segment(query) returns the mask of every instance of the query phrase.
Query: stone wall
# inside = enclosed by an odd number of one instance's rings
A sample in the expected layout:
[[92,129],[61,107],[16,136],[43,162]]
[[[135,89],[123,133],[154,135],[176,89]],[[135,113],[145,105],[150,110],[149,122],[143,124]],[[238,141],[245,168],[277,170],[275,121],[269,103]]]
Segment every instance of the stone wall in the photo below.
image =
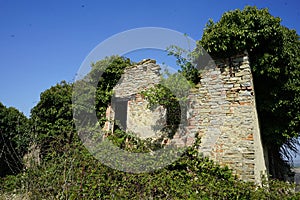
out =
[[129,131],[137,134],[140,138],[144,139],[149,138],[159,138],[161,134],[160,130],[165,126],[166,122],[166,108],[165,110],[162,106],[158,106],[155,108],[150,110],[147,106],[148,106],[148,102],[143,99],[141,95],[138,94],[128,102],[127,126],[127,131]]
[[156,64],[156,61],[148,59],[126,69],[125,70],[123,75],[118,83],[114,88],[114,96],[117,98],[130,98],[137,94],[141,91],[151,87],[156,84],[160,83],[160,66]]
[[260,182],[260,177],[261,173],[266,171],[261,141],[257,114],[256,110],[253,81],[247,53],[225,60],[216,62],[216,67],[211,68],[203,71],[201,75],[201,82],[191,91],[190,96],[189,121],[188,128],[190,132],[198,132],[201,138],[201,146],[199,150],[206,156],[208,156],[222,165],[227,165],[243,180]]
[[[251,71],[247,54],[246,53],[225,60],[219,61],[202,71],[200,83],[194,88],[190,90],[189,95],[187,119],[187,125],[179,129],[170,143],[178,145],[192,145],[195,139],[195,134],[198,133],[201,139],[200,151],[204,154],[220,164],[229,166],[242,180],[260,182],[260,177],[261,173],[266,171],[256,110],[254,89]],[[165,125],[166,111],[163,107],[158,107],[154,110],[150,111],[147,107],[147,103],[142,97],[139,92],[159,83],[160,79],[159,69],[161,68],[152,60],[146,60],[138,64],[127,69],[124,73],[119,83],[114,89],[116,98],[127,102],[127,111],[124,124],[126,124],[126,130],[138,133],[140,138],[155,137],[159,134],[159,129]],[[107,117],[111,117],[111,112],[109,112]]]
[[[117,112],[116,108],[120,101],[124,101],[127,103],[127,107],[126,120],[123,120],[126,125],[126,131],[136,133],[136,135],[143,139],[148,138],[158,138],[161,133],[160,131],[164,126],[166,122],[165,118],[166,114],[166,110],[162,106],[158,106],[153,110],[148,109],[148,102],[138,93],[140,92],[154,86],[160,82],[160,66],[156,64],[156,61],[148,59],[126,69],[122,77],[114,89],[114,97],[112,103],[113,108],[107,117],[112,119],[111,112]],[[117,115],[113,119],[115,119]]]

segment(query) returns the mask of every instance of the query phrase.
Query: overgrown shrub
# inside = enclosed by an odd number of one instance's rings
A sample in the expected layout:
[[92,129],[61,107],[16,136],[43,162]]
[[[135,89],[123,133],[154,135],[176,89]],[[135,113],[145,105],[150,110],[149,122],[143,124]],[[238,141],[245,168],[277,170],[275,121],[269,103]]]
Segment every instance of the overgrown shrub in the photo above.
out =
[[94,158],[84,147],[80,142],[75,142],[61,155],[52,157],[52,159],[44,162],[39,166],[29,169],[15,176],[8,176],[1,180],[2,193],[10,194],[15,193],[23,195],[25,194],[32,199],[132,199],[298,199],[300,195],[294,192],[294,185],[274,180],[264,182],[263,187],[258,187],[253,183],[240,181],[236,178],[227,167],[222,167],[216,164],[207,158],[202,157],[198,152],[196,147],[189,148],[177,161],[162,169],[149,173],[142,173],[138,174],[128,173],[109,168]]

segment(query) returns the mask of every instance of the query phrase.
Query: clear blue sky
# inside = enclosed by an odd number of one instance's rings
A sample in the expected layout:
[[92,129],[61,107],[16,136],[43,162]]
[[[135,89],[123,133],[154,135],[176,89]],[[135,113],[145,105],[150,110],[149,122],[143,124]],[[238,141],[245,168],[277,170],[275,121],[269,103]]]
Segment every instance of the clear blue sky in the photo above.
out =
[[0,69],[0,101],[6,106],[14,106],[29,117],[30,110],[39,100],[39,94],[62,80],[72,81],[83,60],[95,46],[112,35],[130,29],[142,27],[162,27],[172,29],[187,34],[195,40],[201,39],[204,26],[210,17],[216,22],[224,12],[238,8],[242,9],[245,5],[255,5],[259,8],[269,8],[272,15],[282,18],[282,24],[300,33],[300,3],[296,0],[267,0],[263,1],[211,0],[204,1],[198,0],[188,0],[182,1],[170,0],[104,1],[97,0],[93,1],[85,0],[25,0],[0,0]]

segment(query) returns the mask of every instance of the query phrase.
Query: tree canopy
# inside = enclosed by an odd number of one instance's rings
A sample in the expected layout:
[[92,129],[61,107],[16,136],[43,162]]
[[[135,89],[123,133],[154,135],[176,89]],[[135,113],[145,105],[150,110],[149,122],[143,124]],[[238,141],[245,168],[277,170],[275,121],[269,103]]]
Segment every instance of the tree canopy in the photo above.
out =
[[0,177],[4,176],[8,174],[15,174],[19,172],[23,169],[23,156],[26,152],[28,147],[29,141],[29,127],[28,120],[24,114],[20,112],[16,109],[12,107],[7,108],[0,102]]
[[72,85],[64,81],[63,81],[40,94],[40,100],[36,106],[31,110],[31,123],[33,127],[33,131],[32,136],[34,141],[40,146],[42,155],[46,155],[48,149],[51,147],[58,151],[56,152],[63,151],[63,146],[67,143],[71,143],[73,136],[75,133],[75,128],[73,120],[72,105]]

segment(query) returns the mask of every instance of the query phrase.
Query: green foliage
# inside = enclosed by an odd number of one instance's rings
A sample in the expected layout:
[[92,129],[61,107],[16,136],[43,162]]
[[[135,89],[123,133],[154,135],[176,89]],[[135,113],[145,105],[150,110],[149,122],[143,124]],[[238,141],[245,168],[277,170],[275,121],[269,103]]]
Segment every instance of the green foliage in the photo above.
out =
[[167,130],[163,130],[168,132],[169,131],[173,132],[177,129],[181,119],[181,111],[179,102],[175,95],[169,89],[164,86],[160,84],[155,86],[154,87],[142,92],[142,93],[146,98],[149,102],[149,108],[152,109],[159,105],[163,106],[167,110],[166,117],[166,121],[167,125],[166,126]]
[[188,98],[188,94],[191,87],[191,83],[180,73],[171,74],[167,70],[162,74],[160,84],[158,84],[153,87],[141,92],[142,95],[146,98],[149,103],[149,108],[152,109],[159,105],[163,106],[167,110],[166,117],[166,122],[167,124],[162,131],[168,133],[167,138],[172,138],[178,128],[180,124],[184,124],[186,120],[186,102]]
[[40,95],[40,100],[36,106],[31,110],[31,121],[33,128],[33,139],[35,142],[41,149],[42,156],[46,156],[49,152],[50,147],[54,147],[56,150],[56,152],[63,152],[66,144],[72,142],[75,132],[75,128],[73,120],[72,107],[72,85],[62,81],[61,83],[56,85],[45,91]]
[[[79,94],[73,98],[80,98],[82,102],[72,105],[72,101],[73,84],[69,84],[64,81],[52,87],[41,94],[39,103],[31,110],[31,121],[33,128],[34,140],[41,149],[42,155],[45,158],[56,156],[58,154],[64,152],[67,147],[72,141],[76,132],[73,117],[72,106],[82,112],[80,117],[86,117],[96,110],[100,122],[104,123],[106,109],[110,102],[113,93],[112,90],[117,83],[121,76],[125,67],[131,65],[130,60],[117,56],[113,56],[92,64],[92,71],[88,74],[89,82],[81,81],[75,88]],[[90,98],[95,96],[90,93],[94,91],[91,86],[97,86],[95,104],[96,104],[94,108],[90,108],[93,104]],[[49,147],[54,147],[53,149]]]
[[97,87],[96,94],[96,113],[101,125],[103,125],[106,120],[106,116],[105,115],[107,107],[111,102],[111,100],[113,93],[113,87],[117,84],[121,77],[125,68],[132,65],[130,59],[118,56],[112,56],[106,58],[103,60],[99,61],[92,65],[92,69],[89,75],[91,81],[96,83]]
[[196,84],[198,84],[200,80],[200,72],[195,66],[193,60],[194,62],[194,55],[191,53],[177,46],[173,45],[168,48],[168,55],[172,55],[173,56],[177,59],[176,62],[177,65],[180,66],[181,70],[178,71],[181,75],[185,77],[190,83],[191,85]]
[[16,109],[12,107],[7,108],[0,103],[0,177],[4,176],[8,174],[15,174],[22,170],[23,166],[23,156],[26,152],[30,141],[29,135],[29,131],[28,120],[25,116]]
[[[270,163],[283,163],[281,154],[291,159],[292,155],[289,152],[297,152],[297,138],[300,132],[300,47],[299,35],[293,30],[288,29],[280,24],[280,18],[272,16],[267,9],[258,9],[255,7],[246,6],[243,11],[237,10],[226,12],[216,24],[211,19],[206,27],[202,39],[198,42],[199,50],[202,46],[212,56],[219,59],[226,58],[240,53],[246,50],[249,54],[254,81],[257,106],[258,113],[263,142],[269,153]],[[279,169],[277,172],[273,172],[274,177],[283,177]],[[278,169],[283,167],[278,166],[274,167]]]
[[151,139],[145,140],[143,140],[139,138],[135,135],[128,133],[123,130],[117,128],[114,132],[115,133],[107,133],[107,138],[113,142],[113,144],[122,149],[133,152],[137,153],[144,152],[144,153],[153,150],[158,147],[153,144]]
[[260,10],[255,7],[246,6],[242,11],[238,9],[224,13],[218,23],[214,23],[211,19],[207,24],[201,40],[197,42],[201,46],[213,56],[216,57],[227,58],[247,50],[250,52],[257,51],[260,47],[261,53],[279,48],[275,38],[281,39],[282,35],[278,30],[281,29],[280,18],[276,18],[270,15],[267,9],[262,9]]
[[207,158],[201,157],[198,152],[196,147],[191,147],[184,153],[180,159],[168,166],[150,173],[145,173],[135,174],[123,172],[109,168],[98,161],[91,155],[87,151],[80,142],[73,142],[67,150],[61,155],[54,157],[47,161],[42,162],[40,166],[28,169],[23,173],[13,176],[8,176],[0,182],[2,190],[8,195],[14,193],[26,196],[32,199],[136,199],[295,199],[299,198],[299,194],[293,193],[293,185],[277,181],[264,182],[263,187],[258,187],[251,183],[246,183],[239,180],[234,177],[229,169],[215,164]]

